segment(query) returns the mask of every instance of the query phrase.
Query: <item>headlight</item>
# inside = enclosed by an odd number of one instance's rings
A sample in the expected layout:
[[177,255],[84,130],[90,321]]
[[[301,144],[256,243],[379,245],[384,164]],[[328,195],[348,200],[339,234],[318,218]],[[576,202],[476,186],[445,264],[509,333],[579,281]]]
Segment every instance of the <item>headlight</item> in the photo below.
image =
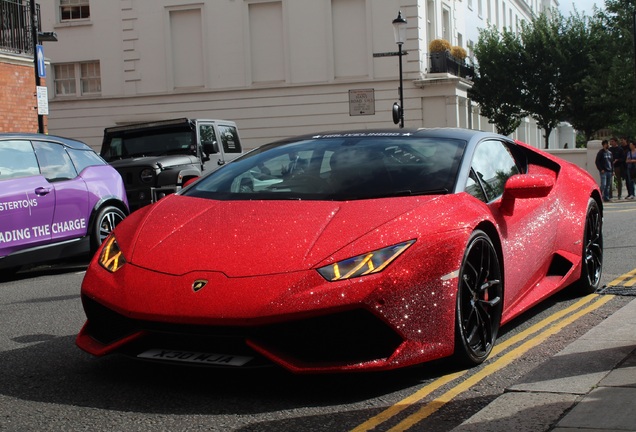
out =
[[114,235],[111,235],[107,240],[102,250],[98,261],[100,265],[110,272],[114,273],[122,267],[126,262],[122,252],[118,246]]
[[406,242],[401,243],[374,251],[338,262],[318,269],[317,270],[326,280],[331,281],[342,280],[365,275],[377,273],[383,270],[394,260],[413,244],[416,240],[411,240]]
[[140,173],[140,180],[144,183],[149,183],[153,181],[154,176],[154,172],[155,171],[150,168],[144,168]]

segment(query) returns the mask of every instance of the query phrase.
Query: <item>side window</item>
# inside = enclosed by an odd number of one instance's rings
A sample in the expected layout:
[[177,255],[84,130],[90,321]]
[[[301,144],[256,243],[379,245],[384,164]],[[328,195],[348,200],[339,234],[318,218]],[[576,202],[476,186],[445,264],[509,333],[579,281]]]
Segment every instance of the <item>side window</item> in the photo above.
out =
[[240,153],[242,152],[237,130],[234,126],[229,126],[219,125],[219,132],[221,136],[221,142],[223,149],[225,153]]
[[494,200],[503,194],[504,185],[508,178],[520,172],[515,160],[507,147],[501,141],[485,141],[478,144],[473,157],[470,175],[465,190],[468,193],[485,202],[489,202]]
[[89,166],[106,165],[105,161],[93,151],[85,150],[72,149],[68,148],[67,152],[71,158],[72,161],[77,172],[80,173],[87,167]]
[[69,156],[62,145],[48,142],[37,141],[33,143],[42,175],[48,180],[52,182],[72,179],[77,176],[77,172]]
[[39,175],[40,173],[37,160],[30,142],[28,141],[0,141],[0,180],[25,177]]
[[211,144],[215,141],[217,141],[213,125],[203,124],[199,126],[199,130],[200,140],[202,145],[207,144]]

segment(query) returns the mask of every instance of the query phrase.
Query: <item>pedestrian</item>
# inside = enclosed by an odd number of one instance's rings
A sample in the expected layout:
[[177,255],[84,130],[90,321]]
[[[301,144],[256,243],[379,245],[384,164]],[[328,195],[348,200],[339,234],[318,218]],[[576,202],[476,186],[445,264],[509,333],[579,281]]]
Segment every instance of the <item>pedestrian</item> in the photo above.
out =
[[613,171],[613,156],[609,149],[609,144],[608,140],[602,140],[602,147],[596,155],[595,163],[600,175],[600,185],[604,203],[605,202],[610,202],[611,187]]
[[629,144],[629,149],[626,155],[626,179],[628,194],[629,194],[625,199],[635,199],[635,192],[636,170],[636,142],[632,140]]
[[[613,163],[614,179],[616,183],[616,187],[617,191],[618,199],[622,198],[623,181],[624,173],[625,157],[622,146],[618,145],[618,139],[615,137],[611,137],[609,144],[609,150],[612,154],[613,158]],[[613,198],[611,184],[610,186],[610,198]]]

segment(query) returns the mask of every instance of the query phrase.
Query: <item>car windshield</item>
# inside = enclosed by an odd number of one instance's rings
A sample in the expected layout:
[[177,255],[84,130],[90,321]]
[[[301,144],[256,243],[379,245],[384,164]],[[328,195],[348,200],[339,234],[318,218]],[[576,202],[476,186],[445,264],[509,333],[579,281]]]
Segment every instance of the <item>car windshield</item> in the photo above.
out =
[[293,142],[275,143],[261,147],[215,171],[184,191],[183,195],[223,200],[234,199],[250,199],[269,200],[284,199],[343,200],[366,199],[396,196],[442,194],[449,193],[454,187],[460,162],[466,143],[460,140],[443,138],[428,138],[387,133],[383,134],[364,133],[320,136]]

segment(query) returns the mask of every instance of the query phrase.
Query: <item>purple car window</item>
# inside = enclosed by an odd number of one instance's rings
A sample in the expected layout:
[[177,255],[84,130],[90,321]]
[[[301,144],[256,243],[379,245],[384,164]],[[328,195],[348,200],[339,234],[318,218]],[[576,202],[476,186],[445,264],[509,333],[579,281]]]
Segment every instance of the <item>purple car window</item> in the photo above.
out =
[[30,142],[29,141],[16,140],[12,141],[0,141],[0,180],[32,176],[40,174],[38,164]]
[[74,165],[78,173],[80,173],[87,167],[92,166],[96,166],[105,165],[106,163],[98,154],[93,151],[87,150],[83,150],[67,148],[66,150],[71,158]]
[[35,141],[33,143],[40,166],[42,174],[48,180],[52,182],[59,181],[74,179],[78,174],[69,156],[62,145],[46,142]]

